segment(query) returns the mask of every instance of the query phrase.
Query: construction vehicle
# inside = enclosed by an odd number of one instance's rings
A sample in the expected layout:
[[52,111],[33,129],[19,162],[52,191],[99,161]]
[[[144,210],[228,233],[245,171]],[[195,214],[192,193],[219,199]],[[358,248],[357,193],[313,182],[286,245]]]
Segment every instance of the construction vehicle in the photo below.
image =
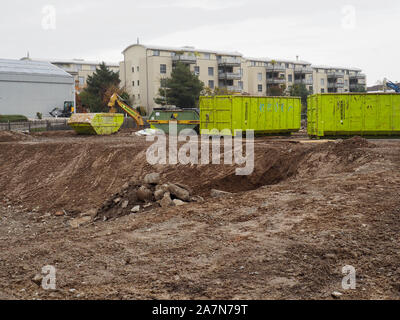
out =
[[110,113],[116,113],[118,109],[114,108],[117,103],[129,116],[133,118],[138,128],[143,128],[144,126],[144,121],[141,115],[136,111],[126,104],[120,96],[116,93],[114,93],[111,97],[108,106],[110,109]]
[[385,78],[384,82],[386,86],[387,87],[393,90],[397,93],[400,93],[400,87],[394,83],[386,79]]
[[74,112],[74,102],[72,101],[66,101],[65,100],[63,109],[61,109],[57,107],[55,108],[51,111],[49,113],[52,117],[57,118],[69,118]]
[[139,113],[127,105],[117,93],[114,93],[111,97],[108,104],[109,109],[109,113],[77,113],[72,115],[67,124],[74,129],[78,134],[95,135],[109,135],[117,132],[121,127],[124,121],[124,115],[120,113],[117,113],[116,104],[122,108],[129,116],[133,118],[138,128],[144,128],[144,121]]

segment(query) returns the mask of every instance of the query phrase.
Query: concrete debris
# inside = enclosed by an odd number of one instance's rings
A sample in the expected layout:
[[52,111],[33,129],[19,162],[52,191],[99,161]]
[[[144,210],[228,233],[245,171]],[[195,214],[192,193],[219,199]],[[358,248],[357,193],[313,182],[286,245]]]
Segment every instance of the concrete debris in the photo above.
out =
[[148,187],[142,186],[137,192],[137,196],[138,200],[145,202],[151,201],[152,199],[153,195],[152,191],[147,188]]
[[150,173],[152,174],[147,174],[144,179],[144,184],[148,184],[157,185],[160,183],[161,178],[159,173]]
[[128,207],[129,203],[128,199],[127,201],[126,199],[124,202],[123,200],[121,207],[124,209]]
[[140,211],[140,205],[136,205],[138,206],[133,207],[131,210],[132,213],[136,213]]
[[219,190],[213,189],[212,189],[210,193],[211,197],[216,198],[232,195],[234,194],[227,192]]
[[170,194],[183,201],[187,201],[186,202],[190,201],[190,192],[174,184],[170,183],[169,185],[168,183],[168,189],[170,193]]
[[164,196],[164,194],[167,192],[161,189],[158,190],[157,189],[154,193],[155,200],[157,201],[161,200]]
[[170,193],[166,193],[163,198],[160,202],[160,204],[162,208],[167,208],[173,206],[174,204],[171,198]]
[[339,299],[344,295],[342,293],[338,292],[334,291],[336,292],[334,292],[331,294],[333,298],[338,299]]
[[182,201],[178,199],[174,199],[173,202],[175,205],[176,206],[182,206],[187,204],[187,203]]

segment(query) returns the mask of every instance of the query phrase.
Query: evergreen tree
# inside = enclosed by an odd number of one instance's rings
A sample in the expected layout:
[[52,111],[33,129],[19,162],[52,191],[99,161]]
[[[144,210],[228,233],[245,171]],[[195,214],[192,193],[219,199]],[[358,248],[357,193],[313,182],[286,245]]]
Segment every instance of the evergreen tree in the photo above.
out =
[[302,83],[303,84],[294,84],[291,88],[289,94],[294,97],[301,97],[301,98],[303,109],[306,109],[307,105],[307,98],[310,93],[307,89],[306,85]]
[[192,108],[196,107],[200,95],[204,88],[204,85],[195,74],[191,72],[188,66],[180,62],[178,62],[173,70],[171,74],[171,78],[161,79],[161,86],[159,90],[159,96],[153,100],[160,105],[174,105],[180,108]]

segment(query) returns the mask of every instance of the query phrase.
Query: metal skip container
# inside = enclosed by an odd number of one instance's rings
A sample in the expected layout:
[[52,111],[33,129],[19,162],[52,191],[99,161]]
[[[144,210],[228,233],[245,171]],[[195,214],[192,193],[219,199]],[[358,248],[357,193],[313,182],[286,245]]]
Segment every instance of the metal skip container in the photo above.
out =
[[148,121],[152,128],[161,130],[168,134],[169,134],[169,124],[176,124],[177,128],[177,135],[183,130],[188,129],[197,130],[200,122],[199,119],[199,112],[195,109],[155,109],[150,116]]
[[339,136],[352,136],[356,135],[365,136],[400,136],[400,94],[371,94],[347,93],[345,94],[317,94],[308,97],[308,133],[310,137]]
[[235,136],[238,132],[249,130],[254,130],[255,134],[288,134],[299,131],[301,127],[301,98],[293,97],[262,97],[229,95],[231,96],[214,96],[200,97],[200,131],[204,133],[206,129],[212,135],[227,134],[231,134]]
[[117,132],[121,127],[124,121],[124,115],[117,113],[88,113],[86,114],[73,114],[69,120],[68,125],[75,130],[78,134],[87,135],[109,135]]

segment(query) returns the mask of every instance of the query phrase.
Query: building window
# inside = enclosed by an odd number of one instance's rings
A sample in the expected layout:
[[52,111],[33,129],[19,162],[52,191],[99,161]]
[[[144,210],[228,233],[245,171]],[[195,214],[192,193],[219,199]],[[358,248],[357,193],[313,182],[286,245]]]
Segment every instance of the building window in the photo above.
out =
[[85,82],[85,78],[83,77],[79,77],[79,82],[80,86],[84,86]]
[[210,60],[211,56],[210,57],[210,53],[204,53],[204,59],[209,60]]
[[137,66],[137,70],[139,73],[139,66]]
[[324,79],[321,79],[321,86],[324,86],[325,84],[325,83]]
[[293,82],[293,75],[289,74],[288,77],[288,82]]
[[208,67],[208,75],[210,76],[214,76],[214,68],[212,67]]
[[94,65],[91,66],[91,71],[96,71],[96,66]]
[[214,89],[214,80],[209,80],[208,83],[209,88]]
[[140,85],[140,81],[138,79],[137,83],[138,87]]
[[321,93],[325,93],[325,89],[323,87],[321,90]]
[[348,86],[349,85],[349,81],[347,80],[345,80],[345,85]]
[[153,56],[160,56],[160,51],[158,50],[154,50],[153,52]]
[[135,84],[135,81],[132,81],[132,85],[134,88]]
[[258,81],[262,81],[262,73],[258,73]]
[[135,68],[133,66],[132,68],[132,73],[134,73],[135,72]]
[[256,62],[255,61],[251,61],[251,66],[254,66],[252,67],[256,66]]
[[262,85],[258,85],[258,92],[262,92],[263,90],[263,86]]
[[166,74],[167,72],[167,68],[166,64],[160,64],[160,73],[162,74]]
[[199,66],[195,66],[194,69],[194,71],[195,75],[199,75],[200,73],[200,67]]
[[239,81],[238,84],[240,89],[243,90],[243,81]]

